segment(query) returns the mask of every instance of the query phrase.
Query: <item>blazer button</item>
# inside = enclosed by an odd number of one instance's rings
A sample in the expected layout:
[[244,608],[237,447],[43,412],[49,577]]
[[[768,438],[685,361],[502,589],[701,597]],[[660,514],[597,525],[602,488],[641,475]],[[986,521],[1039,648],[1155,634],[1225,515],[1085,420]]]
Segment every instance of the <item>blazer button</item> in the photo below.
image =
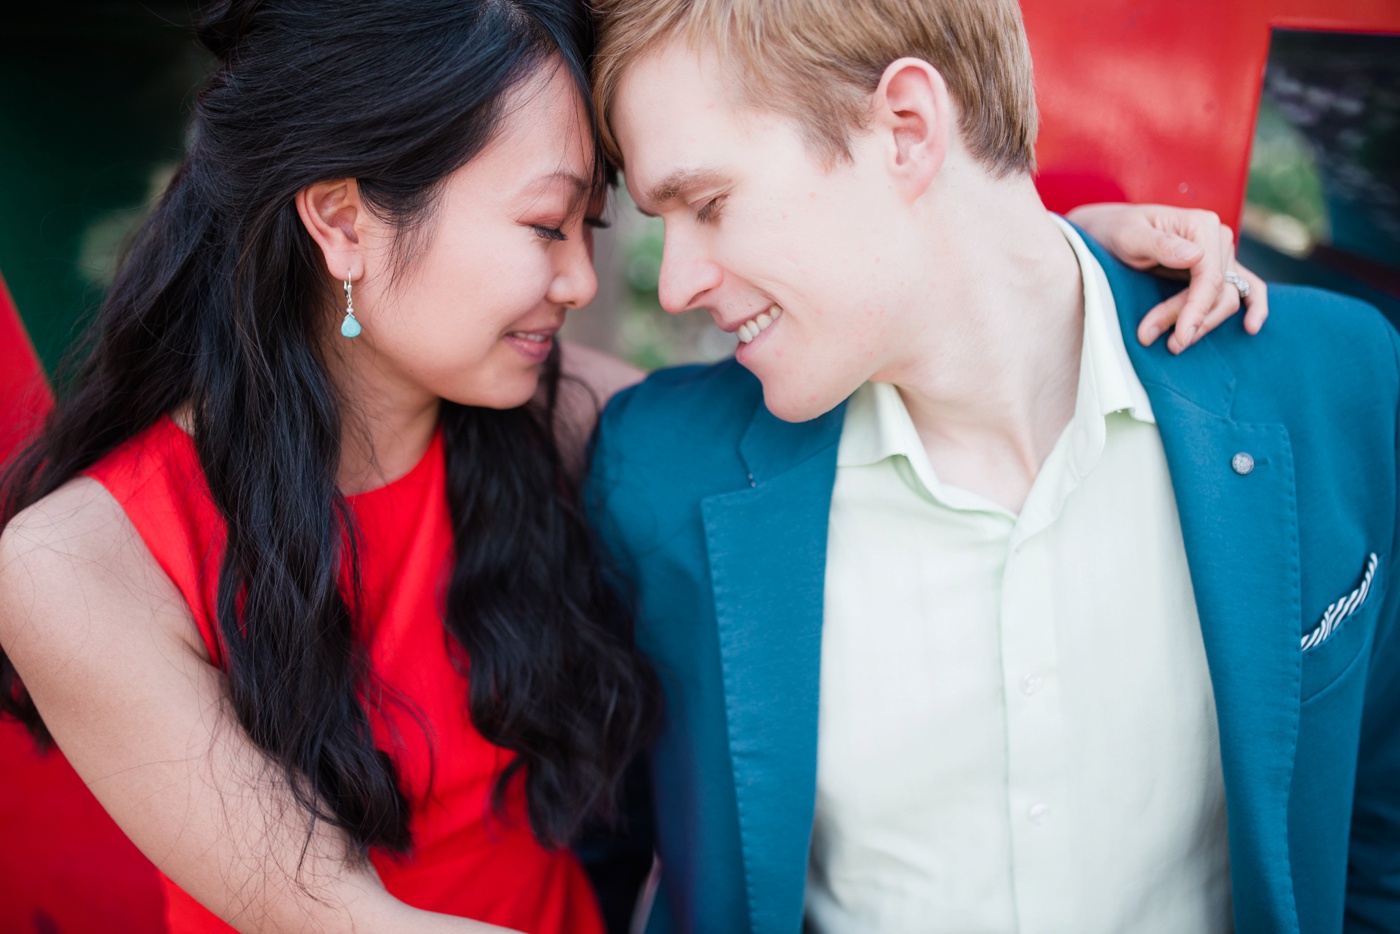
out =
[[1231,467],[1239,476],[1247,475],[1252,472],[1255,466],[1254,458],[1248,452],[1241,452],[1234,455],[1231,461]]

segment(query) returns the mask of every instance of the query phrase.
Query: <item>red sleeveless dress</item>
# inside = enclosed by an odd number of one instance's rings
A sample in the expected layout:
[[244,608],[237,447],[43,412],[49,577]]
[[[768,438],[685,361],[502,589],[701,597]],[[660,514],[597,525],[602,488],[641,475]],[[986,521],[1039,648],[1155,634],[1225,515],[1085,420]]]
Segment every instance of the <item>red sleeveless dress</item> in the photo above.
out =
[[[422,461],[404,476],[380,488],[349,498],[362,535],[361,568],[365,633],[375,674],[410,703],[413,713],[391,704],[370,713],[377,744],[392,754],[412,806],[413,854],[405,861],[372,851],[372,860],[389,892],[412,906],[542,934],[601,934],[603,929],[594,895],[580,864],[570,852],[545,850],[529,831],[522,781],[513,782],[503,817],[490,806],[494,777],[513,755],[487,742],[472,726],[465,704],[467,681],[454,665],[442,621],[441,601],[452,548],[441,434],[436,434]],[[226,526],[212,502],[190,437],[167,417],[86,471],[114,496],[161,567],[185,597],[214,665],[224,664],[214,607]],[[232,930],[165,878],[168,930],[181,934]]]

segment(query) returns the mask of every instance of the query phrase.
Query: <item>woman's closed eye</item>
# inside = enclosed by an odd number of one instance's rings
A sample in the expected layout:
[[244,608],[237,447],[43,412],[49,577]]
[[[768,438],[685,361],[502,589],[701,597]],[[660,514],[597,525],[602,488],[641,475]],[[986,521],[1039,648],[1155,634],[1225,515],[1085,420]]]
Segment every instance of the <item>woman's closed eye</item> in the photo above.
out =
[[[531,226],[536,235],[543,239],[555,242],[567,241],[569,237],[561,228],[538,224]],[[600,217],[584,217],[581,222],[587,231],[611,228],[611,223]]]
[[561,229],[544,225],[531,225],[533,231],[541,238],[545,240],[557,242],[565,241],[569,238]]

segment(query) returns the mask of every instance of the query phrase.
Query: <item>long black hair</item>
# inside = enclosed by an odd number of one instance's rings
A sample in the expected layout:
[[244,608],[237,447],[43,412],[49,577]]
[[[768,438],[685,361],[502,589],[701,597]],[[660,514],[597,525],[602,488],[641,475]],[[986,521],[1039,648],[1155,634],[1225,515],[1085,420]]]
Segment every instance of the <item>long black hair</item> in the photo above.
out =
[[[193,416],[193,441],[214,502],[228,525],[216,600],[232,710],[253,741],[282,772],[310,817],[342,828],[360,849],[410,850],[409,809],[392,760],[373,744],[368,706],[393,693],[375,689],[349,596],[337,584],[345,561],[356,579],[352,516],[337,483],[345,413],[322,354],[322,337],[335,321],[334,295],[294,204],[296,192],[318,181],[354,177],[368,208],[395,223],[404,252],[428,223],[443,179],[479,153],[498,129],[505,94],[546,67],[567,67],[586,102],[590,23],[582,0],[223,0],[206,13],[198,33],[218,65],[196,102],[187,158],[135,239],[100,310],[77,377],[38,437],[8,466],[0,492],[0,526],[169,413],[185,405]],[[564,844],[588,822],[614,814],[618,782],[655,721],[655,678],[632,645],[625,612],[605,585],[555,439],[553,404],[560,377],[557,353],[545,368],[543,401],[509,411],[443,403],[441,416],[456,555],[445,582],[445,628],[469,670],[466,704],[482,736],[516,754],[495,785],[498,806],[507,782],[523,768],[531,828],[546,845]],[[23,721],[42,743],[49,737],[9,658],[0,650],[0,710]]]

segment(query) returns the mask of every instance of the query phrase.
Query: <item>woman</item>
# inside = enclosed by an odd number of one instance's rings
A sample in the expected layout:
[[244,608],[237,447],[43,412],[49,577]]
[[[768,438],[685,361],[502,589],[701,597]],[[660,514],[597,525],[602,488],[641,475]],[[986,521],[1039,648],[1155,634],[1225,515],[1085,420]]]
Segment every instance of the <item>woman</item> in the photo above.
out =
[[[599,930],[593,894],[565,844],[588,817],[608,815],[617,778],[638,749],[652,715],[651,682],[599,580],[550,427],[559,378],[553,332],[595,293],[586,210],[602,189],[585,95],[586,21],[579,3],[419,0],[413,3],[226,3],[203,24],[201,36],[221,65],[198,103],[190,155],[127,259],[100,316],[95,347],[73,394],[10,473],[3,519],[33,505],[8,528],[3,625],[6,670],[7,706],[52,734],[122,827],[170,879],[172,926],[202,930],[214,920],[183,893],[240,928],[396,930],[477,930],[482,926],[410,910],[403,902],[529,931]],[[68,561],[36,545],[53,532],[69,538]]]
[[[39,439],[8,469],[0,511],[0,705],[61,747],[120,825],[167,876],[170,929],[441,931],[599,931],[597,907],[577,862],[564,847],[586,822],[612,816],[619,776],[647,738],[655,711],[654,678],[631,647],[575,507],[570,443],[589,431],[587,406],[562,404],[557,332],[567,311],[593,299],[589,225],[603,185],[582,66],[588,38],[583,6],[573,0],[240,0],[219,4],[200,30],[219,67],[197,103],[189,156],[127,258],[101,311],[90,358]],[[603,396],[619,372],[591,358],[582,376]],[[1141,215],[1113,216],[1100,234],[1148,229]]]

